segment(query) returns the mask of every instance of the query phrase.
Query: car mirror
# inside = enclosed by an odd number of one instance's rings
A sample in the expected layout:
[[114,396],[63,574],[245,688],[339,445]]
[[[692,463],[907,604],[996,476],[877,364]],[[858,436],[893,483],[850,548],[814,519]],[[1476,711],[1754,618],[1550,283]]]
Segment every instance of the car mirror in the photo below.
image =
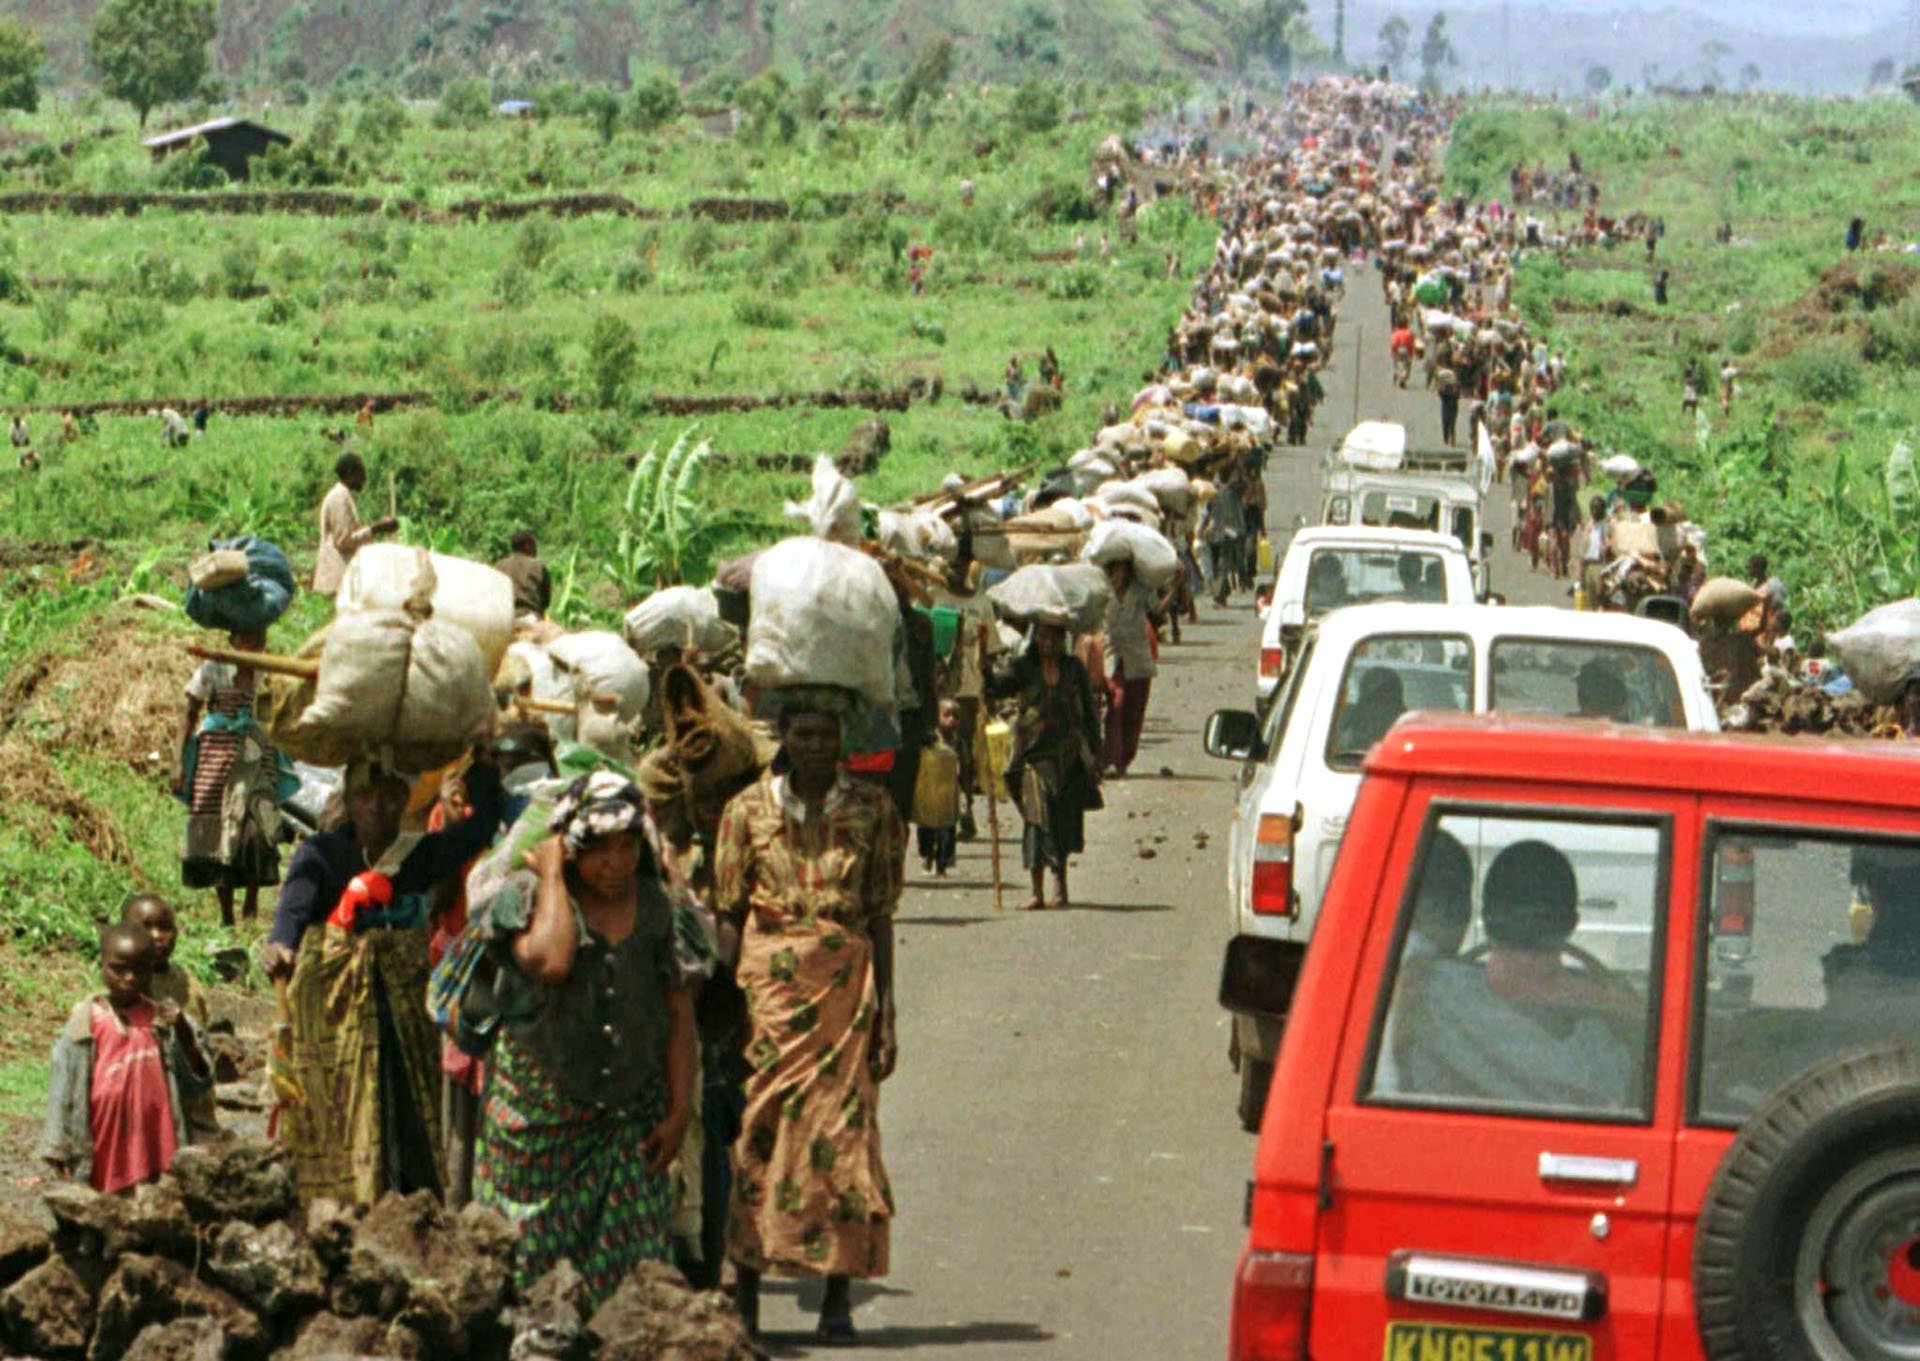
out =
[[1490,605],[1505,605],[1507,602],[1507,597],[1503,594],[1495,592],[1489,592],[1484,598],[1484,603]]
[[1491,554],[1495,545],[1494,536],[1489,532],[1483,532],[1480,537],[1480,548],[1483,555]]
[[1220,759],[1245,762],[1259,759],[1262,754],[1261,724],[1258,717],[1252,711],[1220,710],[1209,716],[1204,732],[1204,747],[1208,754]]

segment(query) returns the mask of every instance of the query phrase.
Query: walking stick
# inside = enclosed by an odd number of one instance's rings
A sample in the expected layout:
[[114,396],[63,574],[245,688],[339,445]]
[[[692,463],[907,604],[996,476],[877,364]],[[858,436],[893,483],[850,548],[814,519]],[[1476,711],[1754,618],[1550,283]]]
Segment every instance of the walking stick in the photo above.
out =
[[[994,910],[998,912],[1004,910],[1004,894],[999,822],[997,810],[997,792],[1000,773],[989,768],[987,774],[988,820],[991,846]],[[984,702],[985,682],[988,667],[987,634],[988,625],[982,624],[977,631],[983,696],[982,710],[976,721],[976,735],[982,735],[987,716]],[[986,748],[991,762],[991,746]]]

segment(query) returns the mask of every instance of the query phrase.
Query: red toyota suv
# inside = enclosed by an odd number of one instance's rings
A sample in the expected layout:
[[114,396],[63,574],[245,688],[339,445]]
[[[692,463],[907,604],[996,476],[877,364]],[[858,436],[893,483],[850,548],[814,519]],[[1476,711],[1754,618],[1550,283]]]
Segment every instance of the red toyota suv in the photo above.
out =
[[1233,1361],[1752,1361],[1920,1358],[1920,747],[1749,740],[1509,718],[1405,719],[1373,751],[1295,992],[1260,1136],[1230,1330]]

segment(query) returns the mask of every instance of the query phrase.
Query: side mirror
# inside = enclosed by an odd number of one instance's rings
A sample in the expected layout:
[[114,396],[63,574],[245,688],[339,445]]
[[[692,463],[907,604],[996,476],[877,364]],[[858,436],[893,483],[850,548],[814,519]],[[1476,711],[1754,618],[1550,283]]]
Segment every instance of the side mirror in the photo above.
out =
[[1219,759],[1241,762],[1256,760],[1263,756],[1260,719],[1253,712],[1221,709],[1209,717],[1204,732],[1204,747],[1208,754]]
[[1483,532],[1480,537],[1480,551],[1483,556],[1491,554],[1495,546],[1494,536],[1489,532]]
[[1483,603],[1490,605],[1505,605],[1507,602],[1507,597],[1503,594],[1494,592],[1490,592],[1483,598]]

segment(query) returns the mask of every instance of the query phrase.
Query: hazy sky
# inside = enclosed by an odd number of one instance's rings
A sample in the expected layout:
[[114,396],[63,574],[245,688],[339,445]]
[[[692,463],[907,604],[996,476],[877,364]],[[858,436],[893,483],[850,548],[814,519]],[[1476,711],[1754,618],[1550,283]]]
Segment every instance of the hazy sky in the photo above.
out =
[[[1906,0],[1820,0],[1815,4],[1802,0],[1646,0],[1511,0],[1515,10],[1571,10],[1589,13],[1628,9],[1647,11],[1674,9],[1688,11],[1735,26],[1776,30],[1833,33],[1859,33],[1890,24],[1905,24],[1909,7]],[[1502,0],[1453,0],[1454,6],[1460,10],[1498,8]]]

